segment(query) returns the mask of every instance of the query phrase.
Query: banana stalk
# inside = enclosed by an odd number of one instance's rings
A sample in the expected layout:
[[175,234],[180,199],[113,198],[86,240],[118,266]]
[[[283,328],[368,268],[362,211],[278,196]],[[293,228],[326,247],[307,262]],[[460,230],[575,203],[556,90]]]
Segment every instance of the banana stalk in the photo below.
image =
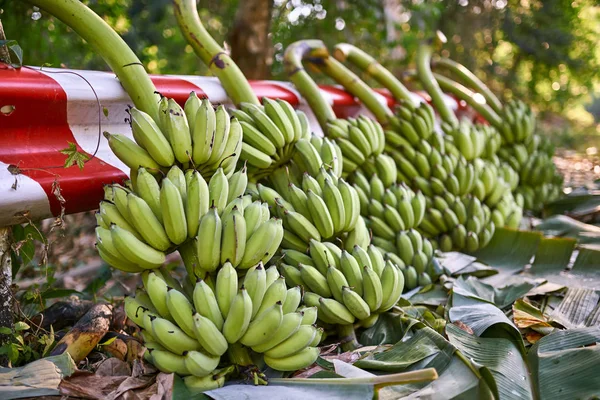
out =
[[125,42],[108,24],[93,11],[84,4],[78,0],[28,0],[31,4],[40,8],[58,18],[80,35],[85,41],[91,45],[95,52],[101,55],[118,78],[137,108],[149,114],[154,120],[158,120],[158,100],[154,94],[156,89],[149,76],[146,72],[142,63]]
[[319,40],[305,40],[292,43],[286,49],[284,59],[284,64],[287,75],[307,101],[315,114],[319,123],[325,132],[327,129],[327,123],[337,119],[332,107],[321,93],[319,87],[303,67],[302,62],[305,59],[320,59],[328,56],[327,50]]
[[187,41],[192,47],[197,55],[220,81],[228,95],[237,107],[243,102],[259,105],[261,104],[252,90],[248,81],[239,68],[231,58],[219,44],[212,38],[203,25],[199,17],[195,0],[173,0],[176,19],[183,34]]
[[500,113],[502,109],[502,104],[498,98],[479,78],[464,66],[453,60],[446,58],[433,59],[431,66],[433,69],[440,68],[448,70],[455,75],[460,83],[475,90],[477,92],[483,95],[489,105],[496,113]]
[[353,324],[347,325],[338,325],[336,326],[339,339],[341,343],[342,350],[347,351],[352,351],[357,349],[361,347],[357,339],[355,330]]
[[443,93],[431,70],[431,58],[433,50],[433,46],[446,42],[446,38],[438,31],[436,37],[420,44],[418,48],[416,57],[417,71],[421,83],[432,99],[434,107],[438,112],[443,120],[453,126],[458,125],[458,120],[451,109],[445,102],[443,98]]
[[478,93],[474,92],[461,84],[450,79],[442,75],[433,72],[434,77],[443,91],[451,93],[461,100],[465,101],[470,106],[491,124],[498,129],[501,129],[502,121],[500,117],[494,109],[485,103],[478,100],[477,97]]
[[[295,47],[289,46],[283,58],[287,61],[295,61],[294,67],[301,67],[298,61],[302,59],[309,62],[314,67],[329,76],[343,86],[350,93],[361,100],[369,110],[374,113],[377,120],[383,125],[388,123],[389,118],[393,116],[392,111],[387,107],[378,107],[381,103],[377,96],[365,82],[335,59],[331,57],[324,43],[318,40],[296,42]],[[300,51],[301,57],[296,56],[292,58],[291,54]],[[293,72],[292,67],[288,65],[288,73]],[[292,74],[289,79],[294,79]]]
[[355,65],[366,75],[374,79],[390,91],[394,98],[398,101],[406,101],[415,106],[417,106],[412,94],[389,70],[384,67],[371,56],[357,47],[348,43],[340,43],[335,46],[333,54],[334,58],[341,62],[347,61]]
[[[284,57],[289,77],[296,84],[295,75],[294,71],[302,68],[301,60],[305,60],[309,65],[324,73],[341,85],[354,96],[358,98],[375,116],[380,123],[385,126],[393,116],[393,113],[389,107],[381,103],[376,94],[364,81],[338,61],[330,56],[325,44],[319,40],[307,40],[294,43],[287,48]],[[309,102],[316,96],[310,96],[309,93],[303,93]],[[298,86],[298,89],[302,92],[304,86]]]

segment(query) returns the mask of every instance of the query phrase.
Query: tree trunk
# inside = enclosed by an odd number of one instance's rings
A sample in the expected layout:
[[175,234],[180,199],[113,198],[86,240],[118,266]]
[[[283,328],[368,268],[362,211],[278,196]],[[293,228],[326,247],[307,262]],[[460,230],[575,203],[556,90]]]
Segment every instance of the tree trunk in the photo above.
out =
[[231,56],[248,79],[268,79],[270,76],[270,68],[272,63],[273,51],[269,34],[273,4],[273,0],[246,0],[240,1],[236,14],[234,26],[229,36],[229,42],[231,49]]
[[[7,46],[0,46],[0,61],[10,64],[11,62],[10,54]],[[3,28],[2,22],[0,19],[0,40],[6,40],[6,39]]]

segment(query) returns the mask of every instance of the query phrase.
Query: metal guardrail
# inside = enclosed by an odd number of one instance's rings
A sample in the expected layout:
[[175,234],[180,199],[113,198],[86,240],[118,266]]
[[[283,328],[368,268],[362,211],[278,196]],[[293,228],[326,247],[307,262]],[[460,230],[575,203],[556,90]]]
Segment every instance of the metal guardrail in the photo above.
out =
[[[127,105],[132,103],[114,75],[107,72],[31,67],[16,69],[0,63],[0,227],[66,214],[96,209],[103,196],[102,185],[126,179],[128,168],[112,154],[101,132],[121,133],[131,136],[130,126],[125,122]],[[217,78],[189,76],[151,76],[158,91],[183,105],[192,90],[207,97],[214,103],[231,104]],[[322,133],[312,112],[291,83],[278,81],[255,81],[250,84],[259,97],[281,98],[307,113],[314,131]],[[344,117],[368,113],[351,95],[336,86],[321,86],[322,93],[329,99],[338,117]],[[76,166],[63,168],[66,156],[59,151],[66,148],[73,142],[80,152],[84,152],[91,157],[82,170]],[[393,100],[387,91],[378,91],[382,102],[393,105]],[[448,96],[448,101],[455,109],[461,105]]]

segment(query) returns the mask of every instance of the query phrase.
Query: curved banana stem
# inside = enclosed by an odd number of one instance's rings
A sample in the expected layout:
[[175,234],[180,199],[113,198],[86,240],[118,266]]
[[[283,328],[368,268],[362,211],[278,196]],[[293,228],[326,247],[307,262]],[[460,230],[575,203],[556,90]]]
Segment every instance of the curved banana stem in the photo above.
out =
[[393,115],[393,113],[387,104],[382,103],[375,92],[359,77],[347,68],[341,63],[332,57],[329,57],[318,60],[312,59],[309,61],[323,72],[345,88],[349,92],[356,97],[374,114],[376,119],[384,126],[388,124]]
[[53,15],[71,28],[92,46],[95,52],[99,53],[117,76],[120,82],[131,98],[136,107],[152,116],[158,122],[158,99],[155,95],[156,88],[148,75],[139,59],[119,35],[101,18],[92,10],[78,0],[27,0],[32,4]]
[[409,102],[416,107],[418,105],[413,99],[410,92],[389,70],[384,67],[371,56],[367,53],[355,46],[347,43],[340,43],[335,46],[333,54],[334,58],[341,62],[348,61],[363,71],[367,75],[373,78],[390,91],[395,99]]
[[254,364],[249,354],[247,349],[239,343],[230,344],[228,348],[227,353],[231,362],[236,365],[243,366],[249,366]]
[[463,65],[455,61],[448,58],[434,59],[431,64],[433,69],[440,68],[446,69],[457,76],[459,81],[466,86],[482,94],[491,108],[497,113],[500,113],[502,109],[502,104],[496,95],[473,73]]
[[479,94],[472,91],[463,85],[437,73],[432,73],[442,90],[453,94],[460,99],[465,101],[491,124],[499,129],[502,124],[502,120],[498,114],[485,102],[485,98],[481,97],[481,101],[478,101],[477,96]]
[[[284,57],[285,66],[289,77],[295,83],[299,81],[298,88],[309,103],[316,114],[322,127],[329,120],[336,117],[331,107],[322,96],[316,96],[315,92],[318,88],[302,66],[302,61],[307,61],[314,67],[327,75],[343,86],[349,92],[360,100],[375,116],[382,125],[386,125],[393,114],[387,105],[380,102],[374,91],[356,75],[339,62],[330,56],[325,44],[320,40],[306,40],[293,43],[286,50]],[[301,92],[309,88],[311,91]]]
[[192,47],[197,55],[209,68],[214,75],[218,77],[226,92],[233,102],[237,105],[244,102],[260,105],[259,100],[252,90],[248,81],[239,68],[231,58],[225,51],[211,36],[203,25],[199,17],[195,0],[173,0],[175,15],[181,31],[187,41]]
[[337,330],[341,343],[341,348],[345,351],[353,351],[360,347],[361,347],[356,337],[355,329],[353,323],[348,325],[337,325]]
[[443,93],[431,70],[431,58],[433,50],[433,39],[421,43],[418,48],[416,57],[417,71],[421,84],[429,94],[431,96],[434,107],[438,112],[443,120],[453,126],[458,125],[458,119],[450,108],[445,102],[443,98]]
[[323,131],[327,132],[327,123],[337,118],[331,105],[321,93],[319,87],[304,68],[302,62],[304,59],[313,58],[328,57],[328,53],[320,40],[304,40],[293,43],[286,48],[284,55],[284,68],[289,78],[306,100],[314,113]]

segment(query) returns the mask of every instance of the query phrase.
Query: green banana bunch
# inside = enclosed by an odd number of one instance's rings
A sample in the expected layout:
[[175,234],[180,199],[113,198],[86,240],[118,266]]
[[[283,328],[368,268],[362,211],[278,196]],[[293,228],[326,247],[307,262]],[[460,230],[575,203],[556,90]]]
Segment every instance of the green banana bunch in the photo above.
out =
[[113,135],[105,133],[111,148],[117,157],[131,169],[132,176],[140,166],[152,171],[167,170],[173,166],[178,166],[186,170],[190,165],[205,177],[211,177],[218,168],[222,167],[226,176],[232,176],[241,153],[242,141],[242,127],[236,118],[231,118],[223,106],[217,107],[216,112],[208,99],[199,99],[195,92],[191,92],[183,108],[172,99],[162,98],[159,109],[160,121],[155,121],[146,113],[135,108],[129,109],[133,140],[124,135]]
[[151,350],[148,359],[162,371],[200,378],[212,375],[222,359],[229,356],[231,364],[237,361],[230,350],[231,346],[239,344],[263,354],[267,365],[287,371],[306,367],[315,361],[319,353],[317,348],[322,336],[322,330],[314,326],[317,313],[315,308],[300,308],[302,296],[300,287],[287,288],[285,280],[274,266],[266,270],[261,263],[246,271],[244,278],[240,277],[231,263],[226,262],[217,274],[213,283],[198,279],[189,298],[176,280],[156,269],[143,274],[144,290],[138,290],[135,297],[125,298],[125,310],[128,318],[144,330],[144,339]]
[[[391,121],[394,137],[399,137],[405,140],[411,147],[415,147],[422,140],[429,141],[434,132],[435,120],[435,114],[433,108],[423,101],[416,105],[409,101],[402,100],[394,107],[395,117]],[[386,132],[386,139],[388,139],[388,132]]]
[[301,187],[290,182],[283,192],[278,192],[261,184],[257,184],[257,192],[261,200],[269,204],[283,221],[285,230],[284,239],[284,248],[290,245],[294,248],[306,249],[311,239],[319,240],[337,237],[342,233],[354,231],[360,216],[360,201],[356,190],[342,178],[338,178],[333,170],[320,167],[316,178],[307,173],[303,174]]
[[492,237],[496,227],[501,226],[517,227],[522,215],[522,210],[510,191],[505,190],[502,196],[495,204],[493,209],[475,195],[455,196],[449,194],[434,197],[431,201],[431,205],[418,229],[424,236],[437,242],[439,249],[443,251],[460,250],[472,252],[488,244]]
[[[441,128],[445,135],[446,147],[450,152],[457,152],[463,156],[467,161],[471,161],[477,158],[481,158],[486,150],[486,146],[490,146],[490,139],[493,135],[495,129],[489,126],[477,124],[463,117],[459,122],[457,126],[453,126],[447,122],[441,122]],[[498,145],[494,138],[491,144]],[[494,152],[489,154],[496,154]]]
[[247,103],[242,103],[239,110],[231,110],[232,114],[239,120],[243,134],[243,141],[241,149],[241,159],[247,162],[249,176],[256,181],[269,176],[275,170],[289,163],[298,148],[297,143],[302,140],[308,140],[311,134],[307,117],[303,112],[294,110],[288,102],[280,99],[274,100],[263,98],[263,106]]
[[327,324],[349,325],[357,321],[371,320],[372,316],[386,311],[393,307],[399,299],[404,287],[404,276],[398,266],[389,259],[385,260],[382,252],[372,245],[365,249],[356,245],[351,253],[330,243],[311,240],[309,251],[306,253],[291,249],[283,250],[283,259],[279,267],[288,285],[298,285],[305,288],[304,303],[310,307],[317,307],[319,320]]
[[332,121],[327,124],[326,135],[337,143],[343,155],[343,172],[345,177],[349,177],[356,171],[362,171],[368,174],[378,173],[388,186],[397,181],[397,174],[396,166],[388,155],[382,153],[385,147],[385,136],[384,131],[379,123],[365,116],[359,116],[358,118],[338,119]]
[[[515,194],[520,194],[524,199],[523,207],[527,210],[538,211],[542,209],[544,204],[556,200],[562,193],[563,178],[558,172],[552,160],[554,149],[548,139],[536,134],[531,134],[522,142],[516,142],[502,148],[498,152],[499,159],[503,162],[503,171],[510,170],[511,188]],[[517,180],[517,184],[512,183]]]
[[175,164],[160,183],[143,168],[138,169],[137,188],[135,192],[119,185],[110,185],[105,188],[106,200],[101,203],[97,218],[99,225],[96,230],[98,252],[105,261],[116,268],[129,272],[139,272],[157,267],[164,263],[166,253],[178,249],[191,276],[203,277],[229,261],[236,267],[247,269],[261,262],[267,263],[277,250],[283,237],[282,220],[271,218],[269,208],[259,202],[253,203],[249,195],[244,196],[248,181],[246,166],[227,178],[222,167],[218,168],[207,183],[197,170],[189,169],[185,173]]
[[[388,187],[386,187],[381,179],[376,175],[372,175],[369,181],[364,175],[357,173],[354,180],[354,187],[360,199],[361,207],[361,215],[367,219],[367,225],[371,221],[377,221],[373,224],[380,226],[383,222],[385,231],[392,231],[392,239],[395,232],[416,228],[420,223],[425,213],[426,207],[426,197],[420,192],[416,193],[403,183],[400,184],[396,183]],[[381,236],[374,231],[374,235]]]
[[535,129],[535,116],[530,107],[520,100],[513,100],[505,103],[501,111],[501,116],[503,123],[502,127],[500,130],[504,142],[509,144],[522,142],[532,135]]
[[307,138],[300,139],[296,144],[296,149],[289,163],[274,170],[265,181],[265,184],[280,193],[287,192],[289,184],[292,183],[297,186],[301,186],[304,173],[316,178],[319,174],[322,167],[335,179],[341,177],[343,173],[342,168],[343,157],[339,146],[333,141],[327,138],[323,138],[318,136],[313,133]]

